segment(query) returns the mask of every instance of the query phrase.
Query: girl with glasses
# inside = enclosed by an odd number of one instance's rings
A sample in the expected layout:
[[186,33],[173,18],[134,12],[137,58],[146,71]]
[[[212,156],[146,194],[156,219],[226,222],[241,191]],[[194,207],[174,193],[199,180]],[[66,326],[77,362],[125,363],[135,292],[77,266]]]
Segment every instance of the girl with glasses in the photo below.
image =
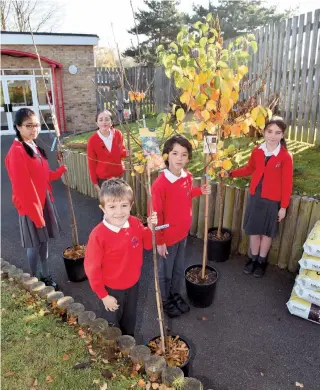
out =
[[57,287],[49,272],[48,265],[48,242],[49,238],[58,238],[61,228],[52,193],[51,181],[60,179],[66,170],[66,166],[61,166],[54,171],[50,170],[47,157],[45,151],[37,145],[35,141],[39,134],[40,130],[39,120],[31,109],[23,108],[17,111],[15,119],[15,125],[16,137],[5,159],[5,163],[12,186],[12,199],[19,215],[19,223],[22,247],[27,248],[27,256],[31,270],[33,276],[37,275],[37,269],[39,262],[41,266],[40,280],[44,282],[47,286]]

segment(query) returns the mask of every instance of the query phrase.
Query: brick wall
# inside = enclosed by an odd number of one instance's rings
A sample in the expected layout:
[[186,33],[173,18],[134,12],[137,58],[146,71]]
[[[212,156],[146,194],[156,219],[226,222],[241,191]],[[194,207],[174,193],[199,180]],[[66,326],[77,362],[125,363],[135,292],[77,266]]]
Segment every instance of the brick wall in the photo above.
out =
[[[61,63],[63,64],[62,75],[64,101],[67,130],[73,132],[89,130],[96,128],[95,123],[96,103],[95,86],[92,80],[94,80],[94,57],[93,46],[77,46],[39,45],[37,48],[40,55]],[[25,57],[14,57],[6,55],[1,55],[1,65],[2,69],[11,68],[39,68],[38,60]],[[2,45],[2,49],[10,49],[33,53],[35,48],[29,45]],[[68,71],[69,65],[75,65],[78,69],[78,73],[72,76]],[[42,62],[43,68],[50,68],[49,64]]]

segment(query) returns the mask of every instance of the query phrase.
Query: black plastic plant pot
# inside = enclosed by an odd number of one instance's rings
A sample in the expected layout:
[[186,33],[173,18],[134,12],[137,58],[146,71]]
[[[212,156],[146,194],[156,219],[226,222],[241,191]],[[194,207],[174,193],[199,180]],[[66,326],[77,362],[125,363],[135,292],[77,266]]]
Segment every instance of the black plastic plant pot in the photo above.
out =
[[209,236],[213,231],[217,231],[217,227],[215,227],[208,230],[207,253],[207,257],[209,261],[224,262],[228,259],[230,255],[231,249],[232,234],[230,230],[225,228],[222,228],[222,234],[226,233],[230,233],[228,238],[223,238],[222,240],[218,240],[210,239]]
[[[187,346],[189,350],[189,356],[185,363],[180,366],[176,366],[179,367],[183,372],[185,377],[187,377],[188,376],[191,364],[191,360],[193,352],[190,345],[184,338],[179,335],[179,339],[184,342]],[[160,336],[157,336],[153,338],[148,341],[147,346],[149,346],[149,343],[158,339],[160,339]],[[173,338],[177,337],[174,335],[167,335]]]
[[[84,257],[83,257],[76,259],[71,259],[67,258],[63,255],[64,262],[68,278],[71,282],[81,282],[87,279],[84,268]],[[65,248],[67,249],[71,248],[69,247],[70,248]]]
[[197,283],[192,281],[187,278],[187,273],[194,268],[198,268],[201,273],[202,265],[200,264],[190,265],[185,271],[186,290],[188,298],[191,303],[194,307],[204,308],[209,307],[212,303],[215,295],[216,283],[218,279],[218,273],[216,269],[208,265],[207,264],[206,269],[214,272],[216,276],[212,282],[201,283]]

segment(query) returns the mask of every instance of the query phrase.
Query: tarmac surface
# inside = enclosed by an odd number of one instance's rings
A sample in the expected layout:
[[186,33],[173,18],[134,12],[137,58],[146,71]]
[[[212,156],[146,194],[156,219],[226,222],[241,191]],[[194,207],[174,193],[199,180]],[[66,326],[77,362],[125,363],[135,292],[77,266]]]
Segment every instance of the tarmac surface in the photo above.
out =
[[[269,267],[265,276],[260,280],[242,273],[246,258],[238,255],[224,263],[210,263],[220,273],[213,304],[207,309],[191,308],[190,312],[179,318],[167,321],[171,333],[183,336],[191,345],[193,358],[189,375],[201,380],[206,390],[287,390],[298,388],[296,382],[303,384],[305,390],[320,390],[320,327],[315,324],[291,315],[286,307],[294,282],[295,275],[275,267]],[[75,301],[83,303],[87,310],[93,310],[100,316],[102,308],[98,299],[91,290],[88,282],[74,283],[68,281],[62,257],[63,250],[71,244],[71,221],[65,187],[62,182],[53,182],[53,193],[63,229],[60,240],[51,240],[49,246],[49,262],[53,277],[58,283],[64,294],[73,296]],[[4,164],[4,158],[13,140],[13,136],[2,136],[2,176],[1,199],[2,211],[1,218],[2,258],[28,271],[26,252],[21,246],[17,212],[11,202],[11,187]],[[151,254],[146,251],[140,286],[136,338],[139,343],[145,343],[153,337],[159,334],[158,330],[153,278],[153,268]],[[96,200],[72,191],[79,232],[80,243],[85,244],[92,229],[100,220],[101,214]],[[189,236],[186,257],[186,266],[202,262],[203,241]],[[51,145],[52,139],[47,135],[41,135],[39,145]],[[55,153],[49,152],[50,165],[53,170],[56,166]]]

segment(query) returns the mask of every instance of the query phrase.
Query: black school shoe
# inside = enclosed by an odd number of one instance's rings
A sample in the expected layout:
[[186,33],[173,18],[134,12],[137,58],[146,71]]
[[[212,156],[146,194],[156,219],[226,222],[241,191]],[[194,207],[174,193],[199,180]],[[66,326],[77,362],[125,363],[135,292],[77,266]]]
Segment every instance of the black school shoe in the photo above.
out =
[[168,317],[172,318],[180,316],[182,313],[179,309],[171,299],[169,299],[169,300],[163,303],[163,308],[164,312],[168,315]]
[[51,286],[55,288],[56,289],[58,289],[58,287],[57,283],[53,280],[51,276],[46,276],[48,277],[42,277],[41,276],[40,281],[44,282],[46,286]]
[[190,307],[182,297],[180,294],[177,293],[172,296],[171,295],[171,300],[176,306],[180,311],[182,315],[183,314],[186,313],[190,311]]
[[244,268],[243,273],[247,275],[252,274],[256,269],[258,262],[256,258],[254,257],[255,258],[250,258],[248,262],[246,264]]
[[266,268],[267,266],[267,262],[265,257],[261,262],[261,259],[263,258],[259,257],[257,264],[257,265],[253,274],[253,276],[258,278],[262,277],[265,273]]

